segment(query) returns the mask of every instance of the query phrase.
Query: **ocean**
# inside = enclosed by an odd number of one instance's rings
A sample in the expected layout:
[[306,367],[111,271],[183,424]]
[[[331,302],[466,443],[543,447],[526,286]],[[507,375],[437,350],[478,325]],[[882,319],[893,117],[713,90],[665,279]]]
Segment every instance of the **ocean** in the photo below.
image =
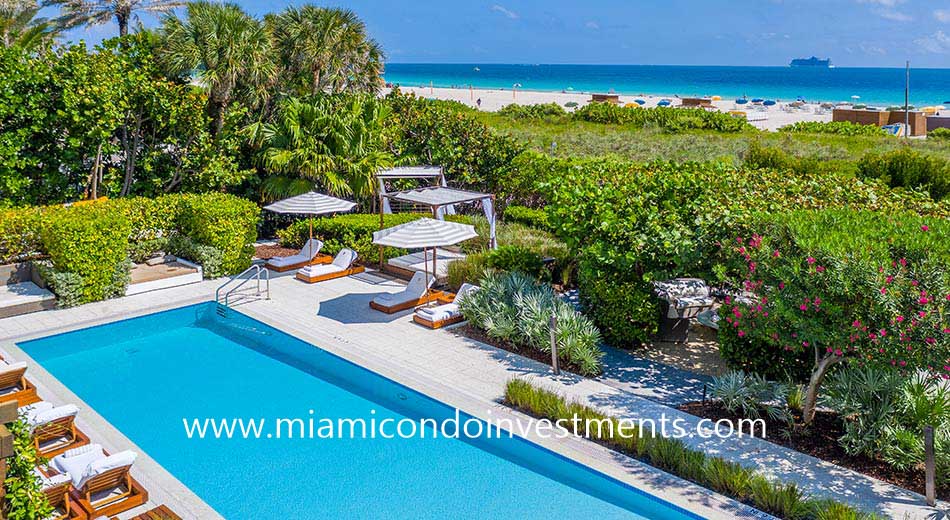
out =
[[[421,64],[391,63],[386,65],[385,80],[389,83],[409,86],[463,87],[507,89],[518,83],[519,89],[543,91],[614,92],[628,95],[649,94],[687,97],[721,95],[724,99],[738,97],[791,100],[801,97],[811,102],[851,101],[853,96],[859,96],[861,103],[886,106],[904,104],[905,70],[895,68],[814,68],[709,66],[602,65]],[[918,107],[942,104],[950,106],[950,69],[911,69],[911,84],[910,103]]]

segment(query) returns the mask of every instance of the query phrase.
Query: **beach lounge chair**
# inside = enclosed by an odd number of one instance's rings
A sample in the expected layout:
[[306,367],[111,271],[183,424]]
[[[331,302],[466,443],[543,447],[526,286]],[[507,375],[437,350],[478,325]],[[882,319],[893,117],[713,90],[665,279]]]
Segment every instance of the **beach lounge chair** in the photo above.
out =
[[45,457],[52,457],[66,451],[89,443],[89,439],[75,427],[75,419],[79,409],[75,405],[69,404],[57,407],[47,401],[41,401],[34,404],[21,408],[20,413],[22,418],[30,428],[32,432],[34,445],[40,454]]
[[70,450],[53,458],[50,465],[60,473],[68,474],[79,497],[80,504],[93,517],[115,515],[143,504],[147,501],[148,495],[142,486],[130,476],[130,469],[136,458],[136,452],[124,451],[109,456],[99,444],[91,444]]
[[87,516],[78,503],[75,502],[70,493],[72,489],[72,477],[67,473],[63,473],[48,477],[35,468],[33,471],[39,480],[42,492],[46,497],[50,505],[54,510],[52,514],[45,519],[48,520],[85,520]]
[[322,241],[315,239],[309,239],[300,252],[294,255],[286,257],[276,257],[269,259],[265,265],[269,269],[276,272],[284,272],[314,264],[326,264],[332,261],[331,256],[318,253],[324,245]]
[[343,248],[336,256],[330,264],[320,265],[309,265],[299,270],[296,275],[297,278],[308,283],[315,283],[327,280],[348,276],[365,271],[364,267],[355,265],[358,254],[351,249]]
[[0,402],[16,401],[18,407],[24,406],[35,403],[39,401],[35,386],[25,378],[25,373],[27,369],[27,364],[22,362],[10,364],[0,361]]
[[416,272],[412,277],[404,290],[397,293],[386,293],[378,295],[370,302],[370,307],[379,311],[390,314],[413,308],[434,301],[441,295],[441,291],[431,291],[430,287],[435,282],[435,278],[421,272]]
[[467,283],[462,285],[458,292],[454,295],[447,295],[439,299],[441,305],[430,307],[425,307],[417,308],[413,317],[413,321],[424,326],[434,329],[438,329],[450,325],[464,321],[464,317],[459,310],[459,302],[467,295],[479,289],[479,287]]

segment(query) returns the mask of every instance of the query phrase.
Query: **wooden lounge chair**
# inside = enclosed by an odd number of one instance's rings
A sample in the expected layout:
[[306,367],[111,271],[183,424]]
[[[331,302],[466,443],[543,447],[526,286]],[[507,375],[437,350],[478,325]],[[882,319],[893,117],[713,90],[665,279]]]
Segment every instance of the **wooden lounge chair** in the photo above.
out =
[[60,474],[49,477],[45,476],[39,470],[33,470],[41,482],[41,490],[46,497],[50,505],[54,508],[54,513],[45,520],[85,520],[88,516],[72,495],[72,480],[70,474]]
[[433,329],[437,329],[441,328],[464,321],[465,319],[459,309],[458,303],[467,295],[479,289],[479,287],[469,284],[463,284],[457,294],[445,293],[440,297],[438,301],[440,305],[432,307],[422,307],[418,308],[413,316],[413,321],[419,324]]
[[354,264],[358,255],[353,249],[343,248],[336,256],[330,264],[322,265],[309,265],[299,270],[296,275],[296,278],[309,283],[315,283],[348,276],[358,273],[363,272],[366,268]]
[[329,264],[333,258],[328,255],[318,253],[324,245],[322,241],[315,239],[309,239],[300,252],[294,255],[286,257],[275,257],[268,260],[264,267],[276,272],[284,272],[304,267],[308,265],[316,265]]
[[131,477],[130,470],[136,456],[135,452],[125,451],[109,456],[98,443],[69,450],[53,458],[51,462],[52,467],[61,473],[68,473],[71,477],[79,503],[90,517],[109,516],[123,512],[143,504],[148,501],[148,493],[141,485]]
[[429,289],[436,279],[421,272],[416,272],[412,277],[404,290],[397,293],[386,293],[375,296],[369,304],[371,308],[385,313],[390,314],[406,310],[435,301],[445,294],[440,291],[434,291]]
[[36,387],[25,378],[25,373],[27,369],[27,364],[22,362],[9,364],[0,362],[0,402],[16,401],[18,407],[24,406],[35,403],[39,401],[36,390]]
[[75,426],[75,419],[79,409],[75,405],[70,404],[57,407],[48,402],[40,401],[21,410],[22,417],[32,431],[34,445],[41,456],[49,458],[61,454],[67,450],[88,444],[90,439]]

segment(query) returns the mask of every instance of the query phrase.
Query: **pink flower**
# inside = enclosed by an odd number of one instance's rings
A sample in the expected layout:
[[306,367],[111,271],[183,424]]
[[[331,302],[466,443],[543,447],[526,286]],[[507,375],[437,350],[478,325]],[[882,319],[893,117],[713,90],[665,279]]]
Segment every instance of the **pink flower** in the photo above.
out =
[[808,307],[807,304],[803,304],[800,306],[800,310],[803,311],[807,311]]
[[886,283],[889,284],[893,282],[894,278],[893,276],[887,276],[886,279]]
[[927,298],[928,297],[922,296],[919,300],[919,304],[924,305],[925,305],[931,301]]
[[907,362],[902,360],[902,361],[899,362],[899,364],[901,367],[905,367],[907,364]]
[[904,267],[908,266],[907,265],[907,261],[905,258],[901,258],[899,261],[900,265]]
[[929,231],[929,227],[926,225],[922,225],[921,228],[921,230],[925,232]]
[[808,264],[814,264],[816,261],[816,259],[812,257],[808,257],[806,261],[807,261]]
[[880,290],[880,294],[884,295],[888,292],[887,291],[886,287],[882,287]]
[[927,342],[925,343],[932,345],[936,343],[936,342],[935,338],[929,337],[927,337],[925,341]]
[[[780,290],[784,290],[785,286],[784,282],[780,282],[778,286]],[[950,295],[947,295],[947,300],[950,301]]]
[[898,315],[896,319],[897,322],[900,323],[904,321],[904,317],[902,315]]
[[777,258],[781,255],[779,250],[774,250],[772,256],[775,258]]
[[834,351],[835,355],[839,357],[843,355],[843,354],[842,350],[838,349],[837,349]]
[[825,267],[821,266],[817,266],[816,269],[817,272],[820,273],[824,272],[825,271]]
[[743,337],[745,336],[745,332],[741,330],[740,329],[737,333],[737,334],[739,337]]

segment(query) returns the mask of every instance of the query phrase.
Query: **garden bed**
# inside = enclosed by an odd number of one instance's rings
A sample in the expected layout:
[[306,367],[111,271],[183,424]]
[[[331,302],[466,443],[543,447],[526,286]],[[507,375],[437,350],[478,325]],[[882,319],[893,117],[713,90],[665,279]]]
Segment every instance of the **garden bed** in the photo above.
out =
[[268,260],[272,258],[293,256],[299,253],[299,249],[294,249],[280,246],[275,244],[276,245],[255,245],[255,257],[265,260]]
[[[845,433],[841,422],[835,413],[818,411],[812,424],[808,429],[795,428],[790,430],[785,422],[769,420],[763,413],[763,419],[766,423],[766,440],[828,462],[918,493],[923,494],[925,478],[922,468],[905,471],[897,470],[885,462],[860,455],[856,456],[849,455],[837,440]],[[735,424],[744,417],[739,414],[731,413],[718,402],[693,402],[678,406],[679,410],[700,417],[716,421],[722,419],[730,420]],[[940,486],[937,491],[938,498],[950,497],[950,489]]]
[[[452,332],[464,337],[487,344],[500,349],[529,358],[549,366],[551,365],[551,357],[550,353],[543,352],[523,346],[516,345],[512,343],[493,338],[481,330],[466,322],[462,325],[453,329]],[[580,373],[579,367],[566,363],[561,359],[559,367],[561,370],[574,373]]]

